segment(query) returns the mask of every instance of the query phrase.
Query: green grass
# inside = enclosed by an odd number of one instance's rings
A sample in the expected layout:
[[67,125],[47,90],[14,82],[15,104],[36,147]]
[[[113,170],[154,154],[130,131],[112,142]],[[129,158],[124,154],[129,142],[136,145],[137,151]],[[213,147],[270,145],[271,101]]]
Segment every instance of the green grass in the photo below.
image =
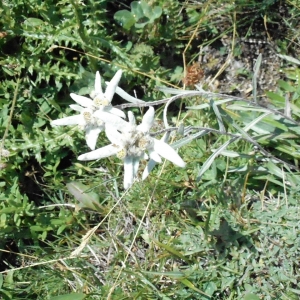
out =
[[[28,1],[14,0],[1,3],[0,64],[1,69],[0,102],[0,125],[2,136],[0,161],[0,299],[49,299],[53,300],[100,299],[288,299],[298,299],[300,292],[299,257],[300,253],[299,226],[299,138],[300,134],[299,111],[299,37],[297,32],[299,9],[297,1],[289,1],[285,6],[279,1],[237,1],[235,6],[231,1],[171,1],[118,2],[112,1]],[[157,165],[145,181],[138,181],[128,190],[123,190],[123,163],[115,157],[89,162],[77,161],[78,156],[89,151],[85,144],[83,132],[74,127],[51,127],[50,121],[75,113],[68,106],[73,103],[70,92],[87,95],[93,87],[95,73],[98,69],[105,80],[109,80],[119,68],[124,70],[120,86],[130,94],[149,102],[165,99],[156,109],[155,131],[162,131],[164,108],[170,125],[170,139],[187,165],[183,170],[167,161]],[[277,52],[281,54],[281,63],[274,76],[282,77],[270,91],[260,89],[259,79],[253,80],[253,75],[265,67],[263,62],[250,70],[249,79],[253,91],[245,95],[234,95],[233,83],[228,85],[228,95],[220,91],[229,58],[240,59],[240,38],[249,38],[257,30],[271,36]],[[225,60],[215,63],[220,52],[213,52],[212,59],[204,65],[203,93],[192,86],[193,95],[181,94],[168,106],[170,88],[182,88],[185,67],[198,60],[199,54],[207,45],[224,54]],[[147,108],[128,104],[124,111],[133,110],[139,122]],[[220,42],[226,33],[232,43],[228,49]],[[108,144],[103,132],[98,139],[97,148]],[[125,104],[117,95],[113,101],[114,105]],[[209,83],[215,76],[215,84],[213,90]],[[215,73],[205,73],[210,66]]]

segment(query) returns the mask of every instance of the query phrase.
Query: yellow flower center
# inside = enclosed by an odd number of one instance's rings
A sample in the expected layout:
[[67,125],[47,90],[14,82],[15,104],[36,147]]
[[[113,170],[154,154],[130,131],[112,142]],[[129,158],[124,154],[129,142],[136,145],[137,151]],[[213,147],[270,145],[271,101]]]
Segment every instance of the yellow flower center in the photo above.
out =
[[102,98],[98,96],[96,96],[93,100],[94,104],[96,107],[107,106],[110,104],[108,100],[106,98]]
[[139,139],[138,142],[138,146],[141,150],[145,151],[147,148],[149,144],[149,140],[145,137],[143,137]]
[[118,152],[117,152],[116,156],[120,159],[124,159],[125,158],[127,153],[126,149],[122,149]]
[[84,113],[83,111],[83,116],[84,120],[88,123],[91,122],[92,118],[92,116],[91,112],[87,111],[85,111]]

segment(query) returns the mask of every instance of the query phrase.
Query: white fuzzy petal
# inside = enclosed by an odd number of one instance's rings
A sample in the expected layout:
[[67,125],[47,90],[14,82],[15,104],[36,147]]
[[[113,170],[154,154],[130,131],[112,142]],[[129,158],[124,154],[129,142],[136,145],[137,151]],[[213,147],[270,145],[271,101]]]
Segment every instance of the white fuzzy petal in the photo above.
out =
[[142,176],[142,180],[144,180],[148,177],[150,173],[153,169],[155,167],[156,163],[154,160],[150,159],[146,167],[143,172]]
[[72,93],[70,95],[72,99],[80,105],[84,107],[89,108],[93,107],[93,101],[90,99],[86,97],[82,96]]
[[134,169],[133,158],[130,156],[126,156],[124,160],[124,179],[123,183],[124,185],[124,189],[127,189],[132,186],[134,179]]
[[154,139],[153,138],[154,144],[153,142],[153,147],[154,151],[158,153],[159,155],[172,162],[176,165],[180,167],[185,167],[185,163],[178,154],[171,146],[160,140]]
[[112,145],[108,145],[103,147],[87,153],[83,154],[78,157],[78,160],[83,161],[95,160],[100,159],[114,155],[119,151],[118,147],[116,147]]
[[140,162],[140,158],[134,157],[133,160],[133,177],[135,178],[138,172],[138,170]]
[[103,128],[99,127],[93,127],[89,126],[86,130],[86,136],[85,134],[86,142],[88,146],[91,150],[95,150],[95,148],[99,134],[100,134]]
[[68,106],[70,107],[70,108],[74,110],[79,112],[83,112],[85,108],[79,105],[75,104],[72,104]]
[[[138,99],[134,97],[133,97],[126,92],[122,89],[119,87],[117,87],[115,92],[121,97],[125,100],[132,103],[145,103],[145,101]],[[105,83],[108,84],[108,82]]]
[[103,92],[102,93],[101,78],[100,74],[97,70],[95,80],[95,94],[102,94]]
[[112,144],[117,145],[121,145],[122,141],[122,134],[120,134],[114,127],[107,125],[109,126],[105,126],[105,132],[107,137],[110,141]]
[[105,123],[106,123],[115,128],[122,131],[123,130],[127,130],[130,124],[118,116],[112,114],[101,110],[97,110],[94,114],[94,115]]
[[110,103],[115,93],[117,87],[122,75],[122,70],[118,70],[114,76],[108,84],[105,93],[105,97]]
[[150,106],[148,110],[143,117],[142,122],[141,124],[137,126],[137,129],[140,131],[145,132],[149,132],[149,131],[153,125],[154,120],[154,116],[155,112],[153,107]]
[[[161,158],[158,153],[153,150],[154,149],[148,149],[149,153],[150,159],[142,175],[142,180],[144,180],[148,177],[150,173],[156,165],[157,163],[161,163],[162,162]],[[161,141],[166,142],[167,142],[169,137],[169,132],[165,133],[161,139]]]
[[52,121],[51,124],[53,126],[72,125],[82,125],[83,121],[84,121],[81,115],[77,115],[75,116],[71,116],[55,120]]
[[111,106],[106,106],[105,108],[104,106],[104,111],[113,114],[122,118],[126,118],[126,117],[125,113],[121,110],[113,107]]
[[156,162],[159,163],[163,162],[162,161],[160,155],[156,152],[152,150],[150,150],[149,153],[150,158]]
[[130,111],[128,111],[128,119],[130,124],[134,126],[136,125],[136,122],[134,114]]

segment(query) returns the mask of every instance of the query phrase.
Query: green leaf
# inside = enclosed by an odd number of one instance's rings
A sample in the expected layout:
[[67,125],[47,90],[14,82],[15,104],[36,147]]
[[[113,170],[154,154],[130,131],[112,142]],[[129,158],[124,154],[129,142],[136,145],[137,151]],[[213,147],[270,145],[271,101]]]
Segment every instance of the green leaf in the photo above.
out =
[[[194,106],[188,106],[185,108],[190,109],[194,109],[198,110],[203,109],[210,107],[210,104],[208,103],[202,103],[202,104]],[[220,105],[230,102],[232,102],[232,99],[230,98],[228,99],[218,100],[213,103],[216,105]],[[191,92],[192,91],[185,91],[176,93],[179,94],[187,94]],[[180,90],[179,90],[177,91],[182,91]],[[245,105],[247,105],[246,103]]]
[[144,11],[143,10],[142,3],[144,3],[144,1],[133,1],[130,6],[131,6],[131,10],[134,17],[136,21],[140,20],[140,19],[145,17]]
[[279,178],[284,178],[284,171],[273,163],[272,161],[269,161],[267,165],[268,169],[269,172],[274,175],[278,177]]
[[293,57],[285,55],[277,54],[280,58],[284,59],[294,64],[300,65],[300,61],[297,59]]
[[129,30],[136,22],[136,20],[134,16],[130,11],[126,10],[121,10],[117,12],[116,12],[114,16],[114,18],[124,29]]
[[38,225],[34,225],[30,227],[30,230],[36,232],[42,232],[47,231],[48,228],[49,230],[52,228],[48,227],[49,228],[42,227]]
[[273,103],[274,104],[277,106],[283,107],[283,106],[285,103],[285,98],[282,96],[276,93],[268,91],[266,91],[266,94]]
[[150,19],[151,19],[152,15],[151,17],[152,10],[151,7],[146,1],[142,0],[138,2],[143,12],[143,15]]
[[206,290],[204,290],[206,294],[213,295],[215,291],[219,290],[218,289],[217,285],[213,282],[211,282],[213,281],[209,282],[205,284],[204,283],[205,289]]
[[260,299],[256,294],[250,293],[248,294],[246,294],[243,299],[244,300],[260,300]]
[[162,14],[162,8],[158,6],[157,6],[153,8],[152,13],[152,18],[153,20],[159,18]]
[[195,286],[192,282],[185,278],[181,279],[179,279],[180,282],[191,289],[197,292],[210,298],[211,297],[207,294],[203,292],[197,288]]
[[82,300],[86,298],[87,296],[86,294],[80,293],[73,293],[69,294],[61,295],[50,298],[50,300]]
[[75,198],[77,200],[80,202],[80,207],[87,208],[98,211],[102,211],[102,207],[99,203],[99,196],[96,192],[90,191],[90,187],[85,185],[80,182],[71,182],[66,184],[66,186],[69,191]]
[[140,29],[146,26],[149,22],[148,18],[147,21],[142,23],[137,23],[136,22],[135,27]]
[[152,276],[163,276],[172,277],[170,278],[177,279],[182,278],[186,275],[185,274],[179,271],[174,271],[170,272],[172,271],[167,272],[161,271],[162,272],[154,271],[142,271],[143,274],[146,274]]
[[295,92],[295,90],[296,90],[294,86],[291,86],[288,82],[281,80],[279,80],[278,83],[279,86],[283,89],[289,92]]
[[196,139],[209,133],[209,131],[207,130],[202,130],[194,134],[190,134],[190,135],[179,140],[171,144],[171,146],[175,149],[177,149],[189,143],[195,139]]
[[1,208],[0,213],[3,214],[8,213],[12,213],[18,210],[18,208],[16,207],[7,207],[2,209]]
[[34,27],[41,26],[44,24],[43,20],[36,18],[27,18],[24,22],[23,24],[26,26],[30,27]]
[[237,102],[236,103],[229,105],[225,108],[228,109],[242,111],[250,111],[267,112],[271,111],[269,109],[261,107],[250,106],[249,104]]
[[210,167],[214,161],[217,156],[220,155],[221,152],[227,148],[229,144],[233,143],[238,138],[232,138],[226,142],[216,150],[215,151],[205,162],[202,166],[202,167],[199,172],[197,176],[197,181],[201,181],[200,180],[202,176]]
[[178,257],[187,262],[190,261],[187,258],[178,251],[170,246],[162,243],[156,240],[154,240],[154,243],[163,248],[172,254]]
[[210,103],[210,105],[212,108],[216,116],[219,126],[219,128],[220,132],[225,133],[225,127],[222,119],[221,114],[217,106],[213,100],[211,98]]

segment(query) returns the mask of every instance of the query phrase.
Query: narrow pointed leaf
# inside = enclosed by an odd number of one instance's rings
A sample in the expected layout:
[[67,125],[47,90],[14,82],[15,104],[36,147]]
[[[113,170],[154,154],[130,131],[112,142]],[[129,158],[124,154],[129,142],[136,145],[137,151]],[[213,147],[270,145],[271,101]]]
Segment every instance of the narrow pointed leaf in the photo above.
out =
[[211,298],[210,295],[207,294],[195,287],[193,283],[186,278],[182,278],[184,279],[179,279],[180,282],[191,289],[197,292],[210,298]]
[[229,144],[233,143],[233,142],[238,139],[236,137],[231,139],[226,142],[220,147],[206,160],[197,176],[197,180],[199,181],[204,173],[209,169],[213,162],[216,158],[219,154],[220,155],[223,150],[227,148]]
[[187,262],[189,262],[188,258],[187,258],[182,254],[178,251],[172,247],[168,245],[162,243],[157,240],[153,240],[155,244],[156,244],[162,248],[163,248],[169,252],[170,253],[178,257]]
[[217,118],[218,123],[219,125],[219,129],[221,133],[225,133],[226,130],[225,129],[224,123],[223,123],[221,115],[219,110],[217,106],[213,100],[211,98],[210,103],[210,104]]
[[170,145],[172,148],[177,149],[189,143],[195,139],[205,135],[210,132],[208,131],[210,130],[202,130],[194,134],[192,134],[188,136],[177,141]]

